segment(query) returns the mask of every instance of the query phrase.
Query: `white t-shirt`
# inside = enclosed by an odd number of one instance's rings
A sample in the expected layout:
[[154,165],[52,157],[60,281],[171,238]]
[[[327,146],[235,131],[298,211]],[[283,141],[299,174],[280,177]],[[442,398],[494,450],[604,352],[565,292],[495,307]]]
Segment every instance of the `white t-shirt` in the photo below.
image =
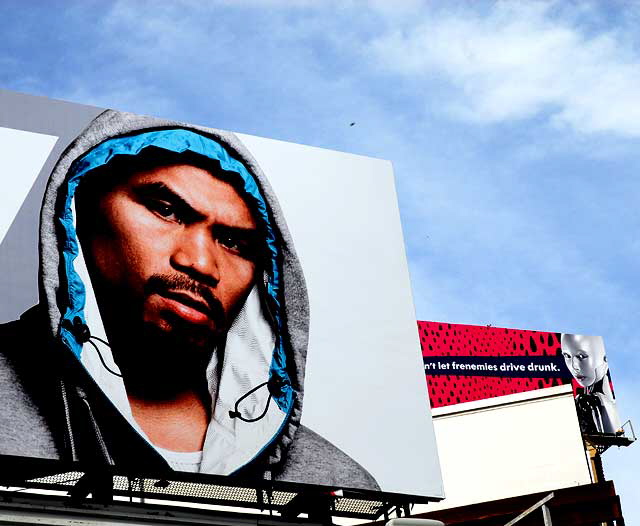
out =
[[162,455],[169,464],[171,468],[177,471],[190,472],[196,473],[199,472],[203,454],[202,451],[190,452],[177,452],[154,446],[157,451]]

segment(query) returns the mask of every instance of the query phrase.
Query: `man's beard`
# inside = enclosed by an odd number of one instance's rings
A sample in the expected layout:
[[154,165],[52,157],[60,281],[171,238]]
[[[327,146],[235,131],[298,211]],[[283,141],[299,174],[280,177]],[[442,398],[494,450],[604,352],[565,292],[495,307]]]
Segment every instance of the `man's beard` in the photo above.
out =
[[122,374],[128,393],[147,399],[168,399],[185,390],[206,390],[206,370],[213,353],[225,336],[227,324],[225,312],[220,302],[207,287],[185,275],[175,274],[155,274],[144,285],[143,303],[152,294],[164,295],[170,291],[183,291],[192,293],[206,303],[214,328],[187,323],[178,317],[168,316],[162,327],[141,318],[142,306],[120,309],[119,320],[114,320],[117,324],[117,336],[113,340],[113,356]]
[[178,336],[163,330],[152,324],[144,323],[137,337],[132,338],[127,348],[114,348],[114,359],[120,368],[128,393],[142,398],[162,400],[173,398],[176,394],[189,390],[206,390],[206,369],[217,346],[217,338],[212,335],[208,343],[199,341],[198,345],[194,345]]

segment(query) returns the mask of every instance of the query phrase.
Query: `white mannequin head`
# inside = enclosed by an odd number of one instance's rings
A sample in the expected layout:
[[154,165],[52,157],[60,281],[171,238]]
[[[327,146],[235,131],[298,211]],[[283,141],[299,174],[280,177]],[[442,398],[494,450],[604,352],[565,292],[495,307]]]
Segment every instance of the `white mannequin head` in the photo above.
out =
[[568,334],[563,334],[561,339],[562,355],[569,370],[579,384],[583,387],[589,387],[602,380],[608,371],[608,367],[603,339],[599,336],[592,336]]

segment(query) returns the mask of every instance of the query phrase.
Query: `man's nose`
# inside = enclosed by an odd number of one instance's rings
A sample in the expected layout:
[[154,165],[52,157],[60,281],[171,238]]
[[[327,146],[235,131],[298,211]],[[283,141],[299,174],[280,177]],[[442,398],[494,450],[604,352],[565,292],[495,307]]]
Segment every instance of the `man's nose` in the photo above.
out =
[[186,273],[191,277],[214,287],[220,280],[220,275],[217,245],[214,241],[208,228],[194,225],[186,228],[177,236],[171,258],[171,264],[175,269]]

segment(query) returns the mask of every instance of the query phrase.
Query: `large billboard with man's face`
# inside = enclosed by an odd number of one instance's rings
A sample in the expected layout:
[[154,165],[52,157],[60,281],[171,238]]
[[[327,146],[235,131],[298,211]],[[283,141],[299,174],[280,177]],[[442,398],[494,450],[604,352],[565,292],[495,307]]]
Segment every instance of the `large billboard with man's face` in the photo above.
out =
[[[124,468],[143,474],[175,471],[435,497],[444,496],[422,367],[391,165],[384,161],[165,120],[0,91],[0,164],[3,190],[0,196],[0,333],[0,454]],[[381,421],[408,422],[413,432],[399,434]]]

